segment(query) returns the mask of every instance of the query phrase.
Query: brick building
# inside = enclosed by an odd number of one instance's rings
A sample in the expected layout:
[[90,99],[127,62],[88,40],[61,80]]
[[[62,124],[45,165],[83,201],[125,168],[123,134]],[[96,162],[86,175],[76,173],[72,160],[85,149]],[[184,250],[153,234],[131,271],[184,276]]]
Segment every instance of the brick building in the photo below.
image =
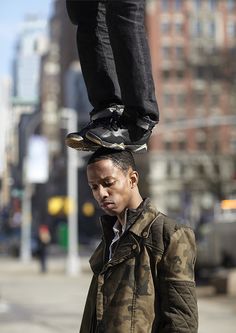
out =
[[149,173],[146,180],[149,187],[149,193],[160,209],[168,213],[189,221],[194,225],[199,219],[203,211],[213,209],[216,202],[222,199],[236,194],[236,164],[235,160],[236,144],[236,66],[234,61],[236,54],[236,2],[232,0],[149,0],[147,8],[147,22],[156,90],[160,111],[160,122],[151,138],[148,155],[149,161]]

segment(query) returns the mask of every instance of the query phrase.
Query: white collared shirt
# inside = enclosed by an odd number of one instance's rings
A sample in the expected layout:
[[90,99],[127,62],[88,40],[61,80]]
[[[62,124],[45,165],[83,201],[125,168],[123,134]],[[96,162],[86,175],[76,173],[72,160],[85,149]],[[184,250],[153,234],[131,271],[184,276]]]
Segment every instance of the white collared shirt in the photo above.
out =
[[126,226],[126,220],[125,218],[125,222],[122,226],[121,223],[117,220],[115,223],[113,227],[113,230],[115,235],[109,247],[109,260],[111,260],[113,253],[112,248],[115,243],[120,239],[121,235],[125,232]]

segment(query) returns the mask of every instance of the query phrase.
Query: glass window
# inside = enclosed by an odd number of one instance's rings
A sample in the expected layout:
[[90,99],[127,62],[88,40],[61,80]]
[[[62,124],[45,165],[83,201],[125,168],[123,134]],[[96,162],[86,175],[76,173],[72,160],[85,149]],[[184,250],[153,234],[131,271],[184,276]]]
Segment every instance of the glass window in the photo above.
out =
[[196,107],[201,106],[203,106],[205,98],[205,96],[203,92],[195,92],[194,95],[194,102],[196,106]]
[[195,19],[193,22],[192,27],[192,32],[195,37],[199,37],[202,35],[202,31],[203,29],[202,28],[203,26],[200,20],[199,19]]
[[180,11],[182,10],[183,4],[183,0],[175,0],[175,7],[174,5],[175,10]]
[[185,93],[180,93],[176,95],[177,103],[178,106],[181,107],[185,106],[186,102],[186,97]]
[[213,93],[212,92],[211,97],[210,103],[212,107],[219,107],[220,101],[219,94],[215,93]]
[[235,0],[227,0],[227,7],[228,11],[230,11],[234,9],[236,2],[235,4]]
[[231,38],[235,37],[236,35],[236,23],[232,21],[231,21],[227,23],[227,35]]
[[164,148],[166,151],[170,151],[172,148],[172,142],[170,141],[165,141],[164,144]]
[[204,68],[201,66],[197,66],[195,69],[195,79],[203,79],[204,77]]
[[170,22],[164,21],[166,22],[162,22],[161,25],[161,32],[165,34],[170,32]]
[[206,150],[206,141],[198,141],[197,144],[198,150]]
[[177,46],[175,49],[175,51],[177,59],[183,59],[184,57],[184,50],[182,46]]
[[163,96],[163,103],[164,107],[169,107],[173,105],[173,95],[170,93],[164,93]]
[[202,4],[202,0],[195,0],[193,1],[194,5],[194,8],[198,10],[200,9]]
[[184,77],[184,70],[180,69],[178,70],[176,70],[176,75],[177,79],[183,79]]
[[171,52],[171,48],[168,46],[163,46],[162,49],[162,54],[164,61],[166,59],[170,59]]
[[168,11],[169,9],[169,0],[162,0],[161,3],[161,9],[164,11]]
[[178,35],[179,34],[183,33],[183,23],[181,22],[176,22],[175,25],[175,31]]
[[211,21],[213,22],[209,22],[208,25],[208,33],[209,37],[213,38],[215,37],[215,33],[216,29],[215,22]]
[[215,0],[208,0],[208,6],[210,10],[215,10],[217,6],[217,1]]
[[170,70],[164,70],[163,69],[162,74],[163,79],[169,79],[171,75],[170,74]]
[[187,144],[185,140],[181,140],[178,142],[178,146],[179,150],[186,150],[187,146]]

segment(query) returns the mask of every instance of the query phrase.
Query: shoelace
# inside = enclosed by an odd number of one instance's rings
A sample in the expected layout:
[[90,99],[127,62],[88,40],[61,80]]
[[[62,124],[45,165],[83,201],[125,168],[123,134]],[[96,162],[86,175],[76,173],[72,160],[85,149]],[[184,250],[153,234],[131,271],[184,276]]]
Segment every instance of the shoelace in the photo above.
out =
[[112,129],[116,131],[119,129],[120,125],[120,114],[118,112],[114,111],[113,112],[111,116],[111,117],[102,118],[98,119],[93,122],[93,127],[96,127],[101,126],[106,129],[110,130]]

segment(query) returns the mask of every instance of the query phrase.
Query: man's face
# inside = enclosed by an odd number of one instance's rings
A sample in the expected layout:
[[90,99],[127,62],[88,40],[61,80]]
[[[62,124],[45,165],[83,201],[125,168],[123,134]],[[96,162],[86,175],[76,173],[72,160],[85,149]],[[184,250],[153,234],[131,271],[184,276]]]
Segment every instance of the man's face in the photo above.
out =
[[130,205],[132,201],[132,169],[126,172],[125,172],[120,168],[115,165],[110,159],[103,159],[105,160],[98,161],[87,166],[87,172],[88,182],[91,189],[94,197],[98,203],[100,207],[104,210],[106,214],[111,215],[118,215],[122,213],[126,208],[133,208]]

